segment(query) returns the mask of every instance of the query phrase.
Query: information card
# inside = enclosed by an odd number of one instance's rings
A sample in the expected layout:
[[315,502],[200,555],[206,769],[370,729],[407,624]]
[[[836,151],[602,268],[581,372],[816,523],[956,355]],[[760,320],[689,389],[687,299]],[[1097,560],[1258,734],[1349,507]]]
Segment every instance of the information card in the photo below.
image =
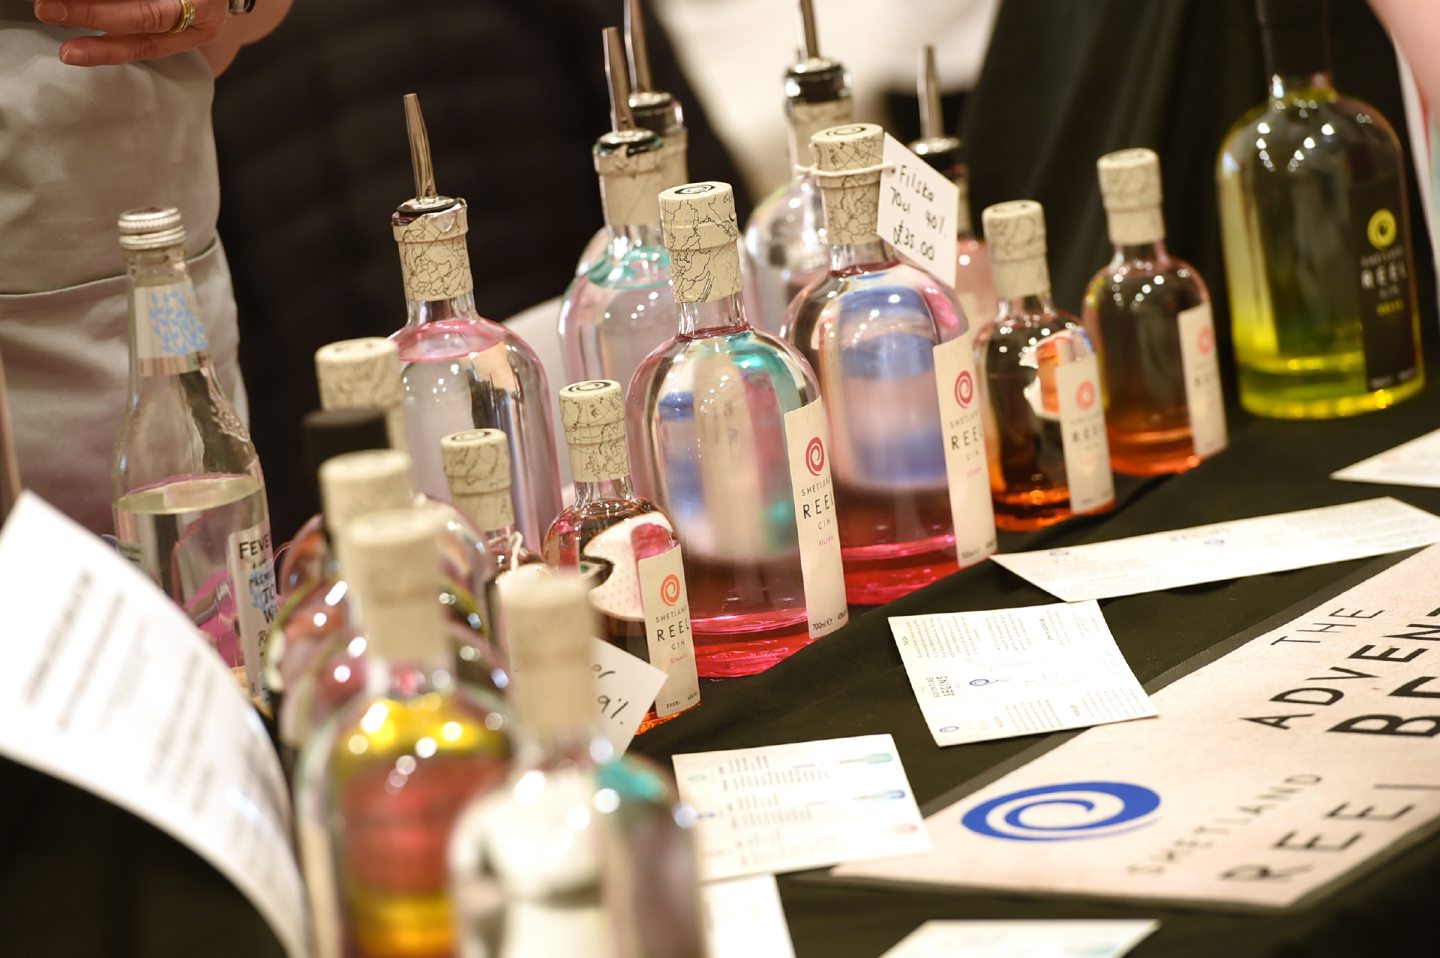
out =
[[702,881],[760,873],[794,871],[861,859],[922,853],[931,845],[891,735],[884,734],[715,752],[674,755],[673,762],[681,798],[697,810]]
[[1114,641],[1098,605],[1094,601],[1004,610],[891,617],[889,622],[918,702],[937,745],[943,746],[1083,727],[1156,715],[1155,710]]
[[1108,598],[1308,567],[1406,550],[1440,541],[1440,517],[1387,497],[1321,508],[1194,527],[1072,547],[997,555],[992,560],[1066,602]]
[[5,667],[0,669],[0,754],[99,795],[180,840],[226,876],[255,906],[292,956],[307,954],[305,896],[289,837],[289,805],[281,769],[258,716],[226,667],[182,612],[120,555],[33,494],[23,494],[0,535],[0,635],[5,636]]
[[[950,287],[954,285],[957,266],[957,219],[959,199],[959,188],[946,176],[918,157],[891,135],[884,134],[882,163],[885,168],[880,184],[880,199],[877,227],[880,236],[894,247],[896,251]],[[979,317],[969,317],[972,323],[981,321]]]
[[1158,927],[1158,922],[1143,920],[938,920],[927,922],[885,954],[881,958],[991,958],[1121,958]]
[[708,958],[795,958],[793,946],[775,878],[771,873],[705,883],[700,887]]
[[592,670],[596,684],[596,705],[601,718],[600,729],[611,742],[618,754],[624,754],[641,722],[667,680],[666,672],[602,639],[594,638],[592,642]]
[[1332,473],[1331,478],[1346,481],[1427,487],[1440,487],[1440,430],[1436,430]]
[[1158,719],[1091,728],[948,806],[926,820],[936,849],[932,854],[842,866],[835,874],[902,881],[1243,907],[1288,907],[1336,885],[1363,868],[1434,831],[1440,818],[1440,547],[1431,547],[1254,638],[1154,693]]

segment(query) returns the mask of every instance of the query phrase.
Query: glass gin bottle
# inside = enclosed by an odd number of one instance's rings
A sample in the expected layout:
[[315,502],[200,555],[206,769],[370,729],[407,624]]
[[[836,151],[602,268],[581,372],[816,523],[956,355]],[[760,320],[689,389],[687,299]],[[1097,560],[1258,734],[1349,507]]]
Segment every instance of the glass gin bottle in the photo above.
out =
[[407,431],[418,490],[435,499],[445,499],[448,492],[439,443],[445,435],[477,427],[499,428],[509,437],[515,506],[519,527],[530,541],[538,541],[546,525],[562,506],[548,383],[536,353],[510,330],[477,314],[466,245],[467,209],[463,199],[440,196],[436,192],[428,141],[414,94],[405,98],[417,188],[417,196],[401,205],[391,219],[399,250],[407,298],[407,324],[393,336],[402,359]]
[[261,466],[248,433],[220,385],[208,354],[208,338],[184,254],[185,233],[180,212],[174,208],[150,208],[127,211],[119,217],[120,244],[126,260],[130,306],[129,338],[130,354],[129,399],[112,466],[112,491],[118,548],[187,613],[232,668],[243,669],[251,696],[261,698],[263,657],[277,602],[267,501]]
[[1077,514],[1104,511],[1114,506],[1113,477],[1110,469],[1098,360],[1089,337],[1075,317],[1055,307],[1051,295],[1042,207],[1034,201],[1017,200],[988,207],[983,214],[984,230],[990,244],[999,309],[996,318],[978,333],[975,345],[982,387],[985,435],[996,524],[1002,530],[1023,531],[1045,527]]
[[744,233],[746,302],[755,324],[762,329],[778,333],[792,300],[806,286],[825,275],[830,265],[830,252],[826,237],[822,201],[814,175],[807,171],[811,162],[809,144],[812,133],[853,119],[853,107],[849,76],[843,64],[820,55],[812,0],[799,0],[802,40],[801,59],[787,70],[784,81],[792,173],[788,181],[754,208]]
[[1099,180],[1114,251],[1111,261],[1096,273],[1084,294],[1084,325],[1101,357],[1105,386],[1105,413],[1112,466],[1116,472],[1138,475],[1184,472],[1227,446],[1227,433],[1210,303],[1206,286],[1192,266],[1169,255],[1165,240],[1158,155],[1147,149],[1130,149],[1108,154],[1098,160]]
[[919,99],[921,107],[921,138],[911,142],[909,148],[933,168],[950,178],[958,190],[956,221],[957,229],[957,267],[953,289],[970,323],[976,325],[986,322],[995,315],[998,305],[994,289],[992,269],[985,241],[974,233],[970,203],[968,167],[963,159],[964,149],[961,139],[945,133],[933,46],[925,45],[922,55],[919,74]]
[[808,643],[843,625],[847,618],[834,494],[830,475],[828,426],[814,373],[794,347],[749,325],[742,302],[733,194],[728,184],[707,182],[670,189],[661,194],[662,229],[672,260],[674,294],[679,311],[678,334],[644,360],[626,397],[637,490],[666,511],[682,545],[698,669],[701,676],[744,675],[762,671]]
[[884,130],[875,124],[839,126],[815,133],[811,141],[825,209],[832,260],[829,274],[800,293],[792,304],[783,333],[817,372],[830,423],[831,459],[848,600],[851,604],[879,605],[987,557],[997,546],[985,461],[981,415],[975,389],[973,346],[962,310],[949,288],[922,270],[900,261],[892,248],[877,235]]
[[607,32],[607,72],[611,80],[612,131],[600,137],[593,150],[607,226],[607,245],[588,269],[573,280],[562,301],[558,326],[567,377],[572,381],[607,378],[628,384],[636,368],[649,352],[674,333],[675,308],[670,286],[669,256],[660,237],[658,193],[666,187],[664,140],[649,130],[636,128],[630,112],[628,87],[618,33],[611,27]]
[[698,705],[700,697],[681,549],[669,518],[652,502],[634,491],[626,439],[624,390],[613,380],[594,380],[569,385],[560,391],[561,416],[575,479],[575,502],[555,519],[546,535],[543,551],[548,564],[573,570],[587,569],[591,602],[599,616],[602,639],[664,671],[668,678],[637,729],[646,731]]
[[354,956],[449,956],[457,950],[446,859],[450,833],[463,807],[477,794],[501,785],[508,772],[511,750],[506,724],[496,706],[470,697],[458,684],[437,598],[437,524],[427,511],[410,508],[372,513],[354,520],[344,541],[343,572],[354,593],[353,611],[370,646],[367,690],[338,713],[306,745],[301,760],[297,796],[299,840],[321,954]]
[[1338,94],[1331,77],[1325,0],[1257,0],[1269,75],[1269,99],[1240,118],[1224,140],[1217,163],[1219,204],[1241,402],[1251,413],[1278,418],[1330,418],[1384,408],[1421,391],[1423,379],[1403,157],[1393,128],[1372,106]]
[[586,585],[575,577],[510,578],[500,589],[517,673],[511,700],[524,738],[508,783],[470,803],[456,824],[450,852],[454,894],[462,938],[462,955],[516,958],[592,955],[608,958],[703,958],[705,951],[699,907],[698,869],[692,837],[693,812],[679,804],[667,774],[640,758],[615,756],[608,740],[595,731],[595,682],[587,666],[594,625]]

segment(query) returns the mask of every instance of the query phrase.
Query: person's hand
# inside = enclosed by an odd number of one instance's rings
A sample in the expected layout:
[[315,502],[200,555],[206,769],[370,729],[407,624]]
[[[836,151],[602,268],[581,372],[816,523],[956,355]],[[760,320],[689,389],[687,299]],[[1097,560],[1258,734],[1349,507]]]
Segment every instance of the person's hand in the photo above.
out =
[[171,32],[182,22],[187,6],[186,0],[35,0],[34,12],[37,19],[48,24],[101,31],[103,35],[77,37],[63,42],[59,58],[67,64],[79,66],[115,65],[140,60],[158,59],[203,46],[215,40],[228,21],[228,0],[187,0],[195,9],[194,20],[180,33]]

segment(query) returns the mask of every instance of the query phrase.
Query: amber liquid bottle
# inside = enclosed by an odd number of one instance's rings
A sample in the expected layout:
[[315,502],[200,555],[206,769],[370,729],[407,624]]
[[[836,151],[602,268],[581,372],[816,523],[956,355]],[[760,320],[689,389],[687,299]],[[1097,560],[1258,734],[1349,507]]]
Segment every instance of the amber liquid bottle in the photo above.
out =
[[991,251],[999,309],[996,318],[976,336],[977,363],[984,393],[985,431],[996,527],[1010,532],[1043,528],[1080,513],[1111,509],[1114,500],[1097,357],[1087,334],[1075,317],[1056,308],[1051,297],[1042,207],[1034,201],[1019,200],[988,207],[982,217]]

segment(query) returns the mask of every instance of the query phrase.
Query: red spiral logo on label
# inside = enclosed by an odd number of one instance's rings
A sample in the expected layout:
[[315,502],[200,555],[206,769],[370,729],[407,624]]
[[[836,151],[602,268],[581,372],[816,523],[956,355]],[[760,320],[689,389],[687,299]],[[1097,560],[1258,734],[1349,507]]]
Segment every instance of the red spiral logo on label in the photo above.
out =
[[1094,384],[1089,381],[1085,381],[1078,388],[1076,394],[1076,400],[1081,410],[1087,410],[1094,404],[1096,397],[1096,390]]
[[679,578],[674,574],[670,574],[663,579],[660,588],[660,596],[667,606],[673,606],[679,601],[681,593],[681,584]]
[[963,407],[969,407],[974,397],[974,381],[970,372],[965,371],[960,373],[955,382],[954,393],[957,402]]
[[1214,347],[1214,339],[1212,327],[1206,327],[1201,329],[1197,337],[1197,348],[1203,354],[1209,354]]
[[825,466],[825,452],[823,444],[820,438],[816,436],[811,439],[807,446],[805,455],[806,465],[812,475],[819,476]]

